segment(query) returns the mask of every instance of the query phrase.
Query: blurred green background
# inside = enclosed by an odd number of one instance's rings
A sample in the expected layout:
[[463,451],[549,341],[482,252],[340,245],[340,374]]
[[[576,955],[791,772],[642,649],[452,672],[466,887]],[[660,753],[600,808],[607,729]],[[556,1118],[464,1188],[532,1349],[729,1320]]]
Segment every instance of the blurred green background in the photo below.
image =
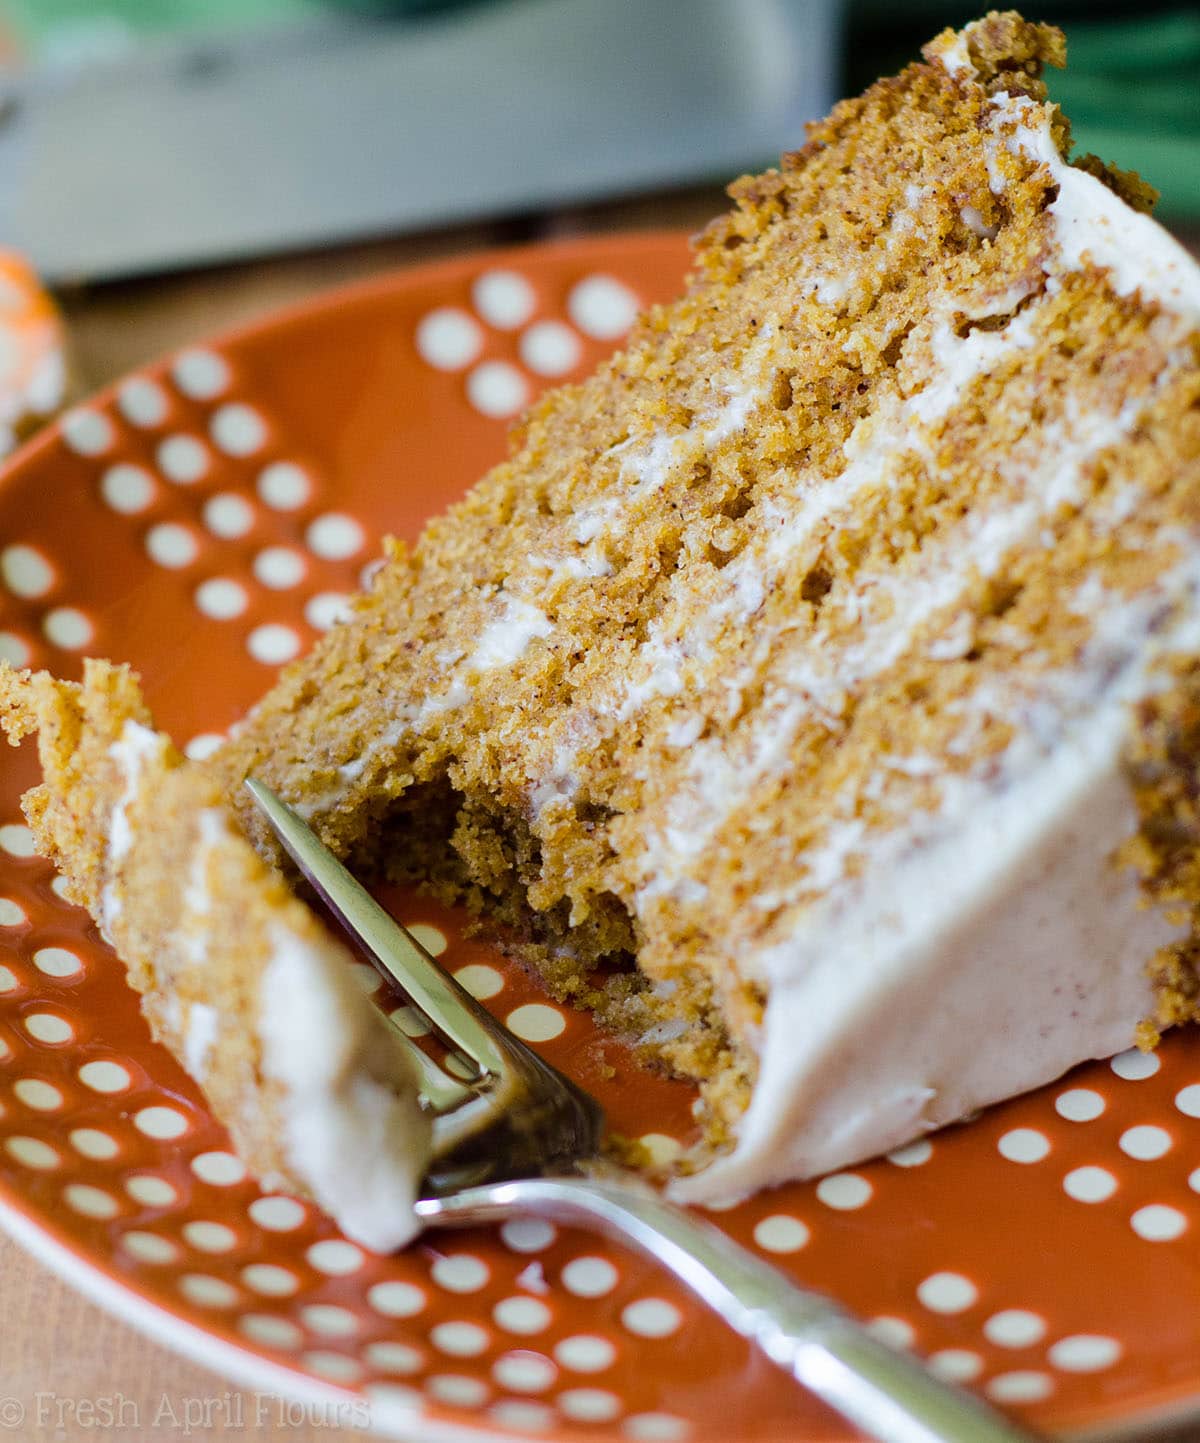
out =
[[[1143,175],[1162,192],[1160,215],[1200,217],[1200,4],[1117,5],[1100,0],[1024,0],[1027,16],[1061,24],[1069,39],[1070,70],[1048,77],[1052,94],[1072,117],[1077,146]],[[56,65],[119,52],[146,35],[225,28],[254,29],[270,24],[301,22],[343,11],[376,15],[414,16],[467,3],[506,3],[502,0],[0,0],[0,18],[18,50]],[[935,0],[847,0],[842,68],[836,89],[850,94],[914,57],[920,44],[946,25],[961,25],[989,8],[987,0],[966,4]]]
[[1050,71],[1046,77],[1051,95],[1071,118],[1076,149],[1138,172],[1162,192],[1159,216],[1200,217],[1200,5],[1161,4],[1119,5],[1097,0],[1049,0],[977,0],[973,5],[942,0],[858,0],[850,5],[846,30],[845,92],[856,93],[878,76],[901,68],[925,39],[948,25],[961,26],[991,8],[1018,8],[1029,18],[1059,24],[1067,35],[1069,67],[1065,72]]

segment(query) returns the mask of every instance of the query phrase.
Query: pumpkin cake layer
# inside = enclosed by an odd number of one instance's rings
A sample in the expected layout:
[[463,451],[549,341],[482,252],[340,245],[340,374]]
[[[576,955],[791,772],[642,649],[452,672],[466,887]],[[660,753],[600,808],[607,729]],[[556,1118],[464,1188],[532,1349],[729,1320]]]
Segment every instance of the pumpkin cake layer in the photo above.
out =
[[[352,617],[290,671],[207,766],[233,799],[246,772],[262,773],[343,855],[418,872],[522,930],[526,952],[563,992],[581,995],[704,1083],[710,1145],[726,1154],[679,1188],[699,1199],[847,1164],[1132,1041],[1138,1023],[1176,1005],[1156,998],[1146,963],[1181,934],[1110,860],[1137,822],[1121,762],[1139,700],[1165,685],[1158,663],[1195,643],[1198,271],[1146,215],[1138,182],[1065,161],[1067,124],[1044,98],[1040,64],[1063,60],[1059,34],[1007,15],[941,37],[920,64],[840,107],[778,171],[736,183],[737,208],[703,235],[689,294],[643,318],[626,349],[587,381],[546,396],[515,434],[512,456],[424,535],[412,555],[398,548]],[[257,845],[271,852],[258,820],[243,815]]]
[[352,614],[295,665],[195,774],[267,860],[282,860],[241,785],[254,772],[294,805],[356,870],[416,878],[471,907],[562,996],[580,1001],[700,1086],[704,1143],[684,1159],[675,1194],[704,1202],[855,1162],[1195,1015],[1200,825],[1194,815],[1200,613],[1200,272],[1145,211],[1147,188],[1091,159],[1069,164],[1069,126],[1045,97],[1040,68],[1065,58],[1059,32],[995,13],[926,47],[925,60],[838,107],[778,169],[734,184],[735,208],[702,235],[687,295],[642,317],[624,350],[583,383],[548,393],[514,431],[510,456],[407,550],[397,545]]

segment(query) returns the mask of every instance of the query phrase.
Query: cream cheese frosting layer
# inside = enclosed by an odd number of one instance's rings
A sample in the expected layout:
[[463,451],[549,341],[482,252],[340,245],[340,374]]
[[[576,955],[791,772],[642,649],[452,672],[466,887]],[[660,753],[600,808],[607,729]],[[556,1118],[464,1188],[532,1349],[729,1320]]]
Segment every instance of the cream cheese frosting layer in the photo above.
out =
[[[1048,1082],[1085,1058],[1109,1055],[1130,1045],[1137,1023],[1153,1011],[1147,961],[1182,930],[1142,903],[1134,876],[1116,869],[1113,854],[1136,830],[1137,819],[1121,759],[1134,701],[1155,689],[1162,659],[1200,646],[1200,569],[1193,564],[1133,605],[1108,597],[1109,625],[1099,628],[1089,670],[1065,675],[1043,693],[1002,765],[1000,777],[946,778],[941,810],[883,839],[853,888],[842,888],[803,916],[793,935],[756,960],[768,988],[757,1083],[733,1152],[674,1188],[682,1201],[709,1201],[738,1196],[770,1183],[836,1169],[886,1151],[990,1103]],[[1095,607],[1103,600],[1086,586],[1077,604]],[[1170,606],[1176,619],[1164,628],[1161,613]],[[1016,713],[1021,702],[1012,694],[1003,700]]]
[[262,977],[259,1026],[266,1075],[280,1086],[288,1159],[320,1205],[333,1215],[348,1235],[379,1251],[391,1251],[408,1243],[420,1230],[413,1209],[430,1155],[430,1123],[416,1102],[418,1080],[411,1068],[405,1084],[396,1085],[406,1066],[386,1022],[372,1010],[355,986],[343,949],[300,938],[281,925],[273,931],[273,952]]

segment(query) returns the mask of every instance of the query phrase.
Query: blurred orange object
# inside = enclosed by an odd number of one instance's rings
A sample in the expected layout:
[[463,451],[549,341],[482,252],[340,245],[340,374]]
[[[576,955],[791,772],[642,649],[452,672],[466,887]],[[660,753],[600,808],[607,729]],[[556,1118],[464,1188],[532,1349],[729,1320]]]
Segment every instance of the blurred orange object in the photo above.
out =
[[0,455],[7,454],[36,427],[56,413],[63,403],[66,386],[65,334],[61,316],[29,263],[16,252],[0,249]]

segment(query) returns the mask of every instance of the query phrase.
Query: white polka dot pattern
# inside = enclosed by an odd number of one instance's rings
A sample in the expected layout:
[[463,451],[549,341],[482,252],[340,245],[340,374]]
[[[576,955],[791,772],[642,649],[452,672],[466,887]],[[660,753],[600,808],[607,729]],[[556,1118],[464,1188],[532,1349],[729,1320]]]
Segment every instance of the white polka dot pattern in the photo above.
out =
[[246,1177],[245,1167],[238,1158],[231,1154],[219,1151],[214,1151],[201,1154],[192,1159],[191,1168],[195,1175],[203,1181],[216,1186],[234,1186]]
[[312,493],[312,481],[304,470],[292,462],[278,461],[267,466],[260,474],[257,481],[257,492],[264,504],[278,511],[294,511],[305,505]]
[[459,309],[447,307],[433,311],[424,316],[418,325],[415,338],[418,352],[429,365],[443,371],[457,371],[466,367],[478,356],[483,345],[483,335],[480,327],[469,314]]
[[1156,1074],[1161,1066],[1161,1061],[1155,1053],[1145,1053],[1137,1049],[1132,1049],[1118,1055],[1111,1060],[1112,1071],[1120,1078],[1131,1081],[1143,1080]]
[[195,1220],[183,1225],[183,1236],[191,1246],[203,1252],[217,1254],[231,1250],[238,1241],[237,1235],[232,1228],[222,1224],[205,1220]]
[[100,412],[87,408],[80,408],[63,415],[60,424],[63,438],[69,448],[81,456],[90,457],[99,456],[111,448],[116,437],[111,421]]
[[210,401],[221,395],[231,384],[230,368],[225,359],[215,352],[199,348],[195,348],[180,353],[172,364],[171,373],[175,384],[185,396],[198,401]]
[[25,825],[17,823],[0,825],[0,850],[13,857],[22,858],[32,857],[34,853],[34,844],[32,834]]
[[681,1443],[692,1435],[691,1425],[685,1420],[675,1415],[659,1412],[631,1415],[623,1421],[621,1432],[624,1437],[644,1443]]
[[611,276],[600,274],[585,278],[573,288],[568,299],[568,311],[572,320],[585,334],[600,340],[614,340],[624,335],[635,319],[638,307],[638,300],[625,285]]
[[1185,1232],[1188,1224],[1186,1216],[1175,1207],[1161,1204],[1150,1204],[1136,1210],[1130,1220],[1134,1232],[1143,1239],[1155,1242],[1173,1241]]
[[250,604],[250,599],[245,587],[235,580],[221,577],[207,579],[195,591],[195,603],[201,613],[215,620],[229,620],[242,614]]
[[817,1184],[817,1196],[826,1206],[840,1211],[853,1210],[862,1207],[870,1200],[873,1190],[869,1180],[857,1174],[848,1173],[832,1175],[824,1178]]
[[486,1329],[474,1323],[463,1321],[452,1321],[436,1325],[430,1332],[430,1342],[441,1352],[452,1356],[465,1357],[476,1357],[487,1351],[490,1343],[490,1336]]
[[579,364],[582,354],[582,346],[576,333],[563,323],[555,320],[546,320],[536,323],[523,333],[520,343],[520,355],[526,366],[539,376],[558,377],[570,372]]
[[565,1030],[566,1019],[558,1008],[545,1004],[532,1003],[523,1005],[508,1013],[506,1019],[507,1026],[519,1037],[526,1042],[544,1042],[555,1038]]
[[298,1227],[304,1222],[306,1216],[305,1207],[295,1200],[284,1196],[268,1196],[259,1197],[250,1205],[249,1215],[259,1226],[271,1231],[290,1231]]
[[1064,1177],[1063,1186],[1067,1194],[1078,1201],[1090,1203],[1102,1202],[1111,1196],[1117,1187],[1117,1179],[1106,1169],[1093,1165],[1075,1168]]
[[341,1239],[329,1239],[315,1244],[307,1250],[307,1259],[313,1267],[330,1276],[342,1277],[358,1271],[364,1260],[364,1253],[354,1244]]
[[951,1315],[963,1312],[975,1304],[979,1291],[971,1280],[957,1273],[946,1271],[933,1274],[923,1280],[917,1290],[918,1299],[929,1310],[937,1313]]
[[784,1254],[798,1251],[809,1242],[810,1231],[806,1224],[793,1216],[774,1214],[759,1221],[755,1227],[753,1237],[757,1246],[767,1252]]
[[288,1269],[272,1264],[251,1264],[243,1269],[241,1275],[242,1281],[255,1292],[266,1297],[289,1297],[298,1290],[300,1283],[295,1273]]
[[161,1106],[154,1106],[139,1110],[134,1116],[135,1126],[148,1137],[163,1139],[175,1138],[183,1135],[188,1130],[188,1121],[185,1115],[173,1108]]
[[601,1297],[612,1291],[618,1280],[617,1270],[607,1259],[595,1256],[585,1256],[574,1259],[563,1269],[562,1282],[569,1292],[579,1297],[592,1299]]
[[347,1308],[326,1304],[304,1306],[299,1312],[307,1328],[323,1336],[344,1338],[353,1335],[358,1329],[358,1320],[355,1314]]
[[541,1218],[530,1217],[526,1218],[513,1218],[502,1224],[500,1232],[503,1243],[511,1250],[520,1254],[530,1254],[543,1251],[553,1243],[558,1235],[555,1225]]
[[23,1020],[23,1025],[31,1037],[42,1043],[53,1045],[69,1042],[73,1037],[74,1031],[68,1020],[52,1013],[40,1012],[27,1014]]
[[535,1298],[523,1296],[513,1296],[501,1300],[495,1306],[492,1313],[493,1320],[503,1331],[522,1336],[533,1335],[544,1331],[552,1322],[552,1313],[546,1304]]
[[604,1422],[617,1417],[621,1411],[620,1399],[610,1391],[593,1388],[575,1388],[566,1390],[558,1395],[557,1400],[559,1408],[565,1417],[574,1421],[592,1423]]
[[323,592],[312,597],[305,603],[304,612],[305,618],[312,627],[319,631],[325,631],[347,618],[350,613],[350,598],[339,592]]
[[496,968],[485,964],[471,964],[457,970],[454,975],[461,986],[478,999],[483,1000],[496,996],[503,990],[504,983],[502,975]]
[[499,330],[510,331],[522,326],[533,313],[537,303],[536,295],[530,283],[524,276],[512,271],[495,270],[482,273],[472,285],[472,298],[476,311],[485,322]]
[[489,1389],[482,1381],[472,1376],[452,1374],[436,1374],[426,1379],[426,1389],[433,1398],[445,1404],[466,1408],[481,1407],[489,1395]]
[[1075,1335],[1062,1338],[1048,1350],[1048,1359],[1055,1368],[1067,1372],[1087,1372],[1100,1371],[1110,1367],[1120,1358],[1122,1350],[1120,1343],[1114,1338],[1097,1335]]
[[[79,954],[63,947],[51,946],[38,949],[34,954],[33,959],[36,967],[47,976],[62,978],[77,976],[83,969],[83,964]],[[0,905],[0,921],[3,921],[2,903]]]
[[127,1179],[125,1189],[131,1198],[147,1207],[166,1208],[176,1204],[179,1195],[174,1186],[165,1179],[151,1175],[140,1175]]
[[278,666],[295,658],[301,650],[301,638],[291,627],[278,623],[268,623],[255,628],[247,639],[247,649],[252,657],[265,665]]
[[621,1315],[622,1325],[631,1333],[644,1338],[665,1338],[676,1332],[682,1324],[682,1315],[673,1304],[658,1298],[646,1298],[634,1302],[625,1307]]
[[220,407],[213,415],[210,422],[210,436],[219,449],[232,456],[243,457],[251,455],[261,449],[266,442],[267,432],[265,421],[256,409],[243,403],[231,402]]
[[62,1160],[55,1149],[40,1139],[13,1134],[4,1141],[4,1149],[21,1164],[32,1169],[42,1171],[54,1170]]
[[111,1219],[117,1215],[121,1206],[117,1199],[102,1189],[87,1184],[73,1183],[64,1188],[63,1199],[72,1210],[86,1217],[103,1220]]
[[123,1248],[141,1261],[156,1265],[168,1265],[177,1260],[180,1255],[180,1249],[168,1239],[154,1233],[133,1229],[121,1234],[120,1244]]
[[273,590],[286,590],[299,584],[305,578],[306,564],[302,555],[288,547],[273,546],[264,549],[255,556],[252,568],[256,579],[264,586]]
[[[0,878],[0,942],[13,942],[0,967],[0,990],[14,1011],[0,1021],[0,1160],[6,1173],[50,1189],[77,1226],[112,1236],[125,1275],[156,1270],[173,1307],[194,1312],[330,1382],[367,1389],[410,1414],[426,1400],[480,1413],[479,1424],[553,1436],[570,1425],[609,1438],[687,1438],[689,1421],[625,1392],[631,1368],[653,1373],[646,1359],[711,1337],[703,1318],[687,1322],[665,1279],[585,1236],[536,1219],[515,1219],[492,1239],[435,1235],[394,1264],[332,1237],[315,1206],[280,1195],[261,1196],[198,1109],[162,1093],[146,1070],[116,1058],[71,998],[99,972],[92,952],[44,923],[55,881],[24,887],[30,837],[9,803],[0,852],[13,870]],[[131,377],[105,406],[75,413],[70,463],[98,519],[140,550],[162,525],[186,533],[186,557],[143,563],[152,585],[174,588],[195,623],[212,622],[241,654],[276,664],[339,619],[381,520],[355,514],[322,474],[320,447],[289,447],[278,420],[219,352],[200,350],[176,358],[168,375]],[[1103,1217],[1148,1264],[1170,1267],[1194,1245],[1200,1167],[1189,1169],[1200,1102],[1200,1071],[1134,1050],[1068,1077],[1001,1123],[987,1115],[977,1126],[990,1155],[989,1187],[1056,1201],[1065,1230]],[[1120,1378],[1137,1346],[1112,1319],[1060,1308],[1036,1271],[1005,1283],[937,1237],[905,1239],[906,1272],[873,1300],[872,1332],[920,1352],[942,1378],[977,1386],[1003,1405],[1034,1408],[1058,1397],[1076,1407],[1088,1377]],[[447,307],[466,319],[467,346],[429,382],[465,401],[494,362],[511,395],[481,393],[502,422],[551,378],[587,361],[604,327],[631,313],[632,291],[595,273],[555,287],[530,284],[518,271],[493,270],[457,288]],[[963,1129],[899,1147],[887,1159],[728,1211],[728,1225],[779,1265],[826,1285],[852,1236],[870,1253],[903,1200],[953,1190]],[[16,607],[0,632],[0,657],[42,665],[48,643],[70,652],[88,648],[107,615],[83,595],[50,538],[13,535],[0,544],[0,603]],[[478,998],[525,1021],[536,1043],[577,1045],[572,1014],[530,996],[502,962],[459,956],[443,929],[420,922],[424,942]],[[680,1141],[645,1118],[632,1134],[651,1157],[668,1164]],[[188,756],[210,755],[229,717],[196,715]],[[36,1058],[53,1058],[54,1073],[42,1077]]]
[[126,1090],[131,1084],[132,1078],[127,1068],[116,1062],[100,1060],[84,1064],[79,1070],[79,1079],[89,1088],[99,1093],[110,1094]]
[[481,414],[496,419],[503,419],[513,416],[526,405],[530,397],[530,388],[519,370],[508,362],[494,360],[483,362],[471,371],[467,381],[467,395],[471,403]]
[[238,1321],[239,1332],[253,1341],[272,1348],[291,1349],[297,1348],[303,1339],[303,1334],[300,1328],[284,1319],[272,1314],[243,1313]]
[[490,1276],[490,1270],[485,1262],[469,1254],[451,1254],[436,1259],[431,1270],[432,1279],[439,1287],[456,1294],[477,1292],[486,1285]]
[[367,1295],[370,1306],[383,1316],[394,1318],[410,1318],[422,1312],[426,1305],[426,1295],[422,1289],[406,1282],[390,1281],[372,1286]]
[[9,631],[0,631],[0,659],[17,668],[28,666],[32,655],[30,646],[24,639]]
[[253,508],[243,496],[232,492],[224,492],[211,497],[205,504],[203,510],[204,524],[213,535],[224,540],[235,540],[244,536],[253,528],[255,517]]
[[85,1157],[101,1160],[107,1160],[117,1156],[121,1149],[112,1134],[98,1128],[84,1127],[73,1129],[69,1135],[69,1140],[73,1148]]
[[594,1335],[575,1335],[563,1339],[554,1349],[554,1357],[561,1366],[571,1371],[590,1374],[604,1371],[613,1365],[618,1352],[612,1341],[605,1337]]
[[76,651],[88,646],[94,638],[95,630],[91,619],[75,607],[58,607],[47,612],[43,618],[42,627],[47,640],[62,649]]
[[1047,1397],[1053,1388],[1053,1381],[1047,1374],[1034,1370],[1015,1370],[995,1376],[987,1385],[986,1391],[994,1401],[1003,1404],[1029,1403]]
[[1128,1156],[1141,1161],[1158,1159],[1166,1154],[1172,1146],[1172,1136],[1163,1128],[1152,1125],[1139,1125],[1126,1130],[1119,1139],[1119,1147]]
[[366,543],[361,525],[352,517],[339,513],[329,513],[315,519],[308,528],[306,534],[307,545],[315,555],[327,560],[340,560],[347,559],[357,554]]
[[65,1099],[61,1089],[39,1078],[23,1077],[13,1083],[13,1092],[16,1098],[28,1108],[38,1112],[48,1112],[55,1111],[62,1107]]
[[1008,1132],[999,1140],[998,1149],[1002,1156],[1010,1161],[1022,1164],[1034,1164],[1044,1159],[1050,1151],[1050,1140],[1039,1130],[1027,1128],[1017,1128]]
[[1092,1089],[1082,1088],[1072,1088],[1060,1094],[1056,1100],[1055,1107],[1059,1115],[1071,1121],[1084,1122],[1093,1120],[1101,1115],[1105,1109],[1105,1101],[1102,1095]]
[[921,1138],[886,1155],[888,1160],[895,1165],[906,1168],[921,1166],[928,1162],[933,1155],[933,1144],[929,1139]]
[[199,544],[193,532],[187,527],[178,523],[164,522],[153,527],[147,532],[145,545],[148,556],[158,565],[171,570],[186,568],[196,559],[199,551]]
[[407,927],[408,932],[430,955],[436,958],[440,956],[448,949],[449,941],[445,934],[441,929],[426,923],[413,923]]
[[201,480],[209,471],[209,460],[208,453],[202,441],[188,434],[177,434],[167,438],[160,443],[156,453],[157,464],[165,479],[178,485],[189,486]]
[[0,552],[0,579],[11,593],[22,599],[41,597],[49,592],[55,583],[55,572],[48,560],[37,548],[21,543],[5,546]]
[[144,376],[134,376],[122,383],[117,391],[117,404],[123,416],[131,425],[141,428],[153,428],[162,424],[167,417],[169,404],[166,393],[156,381]]
[[996,1345],[1007,1348],[1025,1348],[1037,1343],[1045,1334],[1047,1326],[1044,1319],[1035,1313],[1021,1309],[1009,1309],[997,1313],[988,1318],[983,1326],[984,1335]]
[[934,1353],[927,1360],[929,1368],[939,1377],[948,1382],[959,1384],[969,1383],[979,1376],[983,1369],[983,1361],[978,1354],[966,1349],[949,1348]]
[[119,462],[105,471],[101,479],[101,493],[106,504],[121,515],[134,515],[146,510],[154,499],[157,487],[154,478],[142,466]]

